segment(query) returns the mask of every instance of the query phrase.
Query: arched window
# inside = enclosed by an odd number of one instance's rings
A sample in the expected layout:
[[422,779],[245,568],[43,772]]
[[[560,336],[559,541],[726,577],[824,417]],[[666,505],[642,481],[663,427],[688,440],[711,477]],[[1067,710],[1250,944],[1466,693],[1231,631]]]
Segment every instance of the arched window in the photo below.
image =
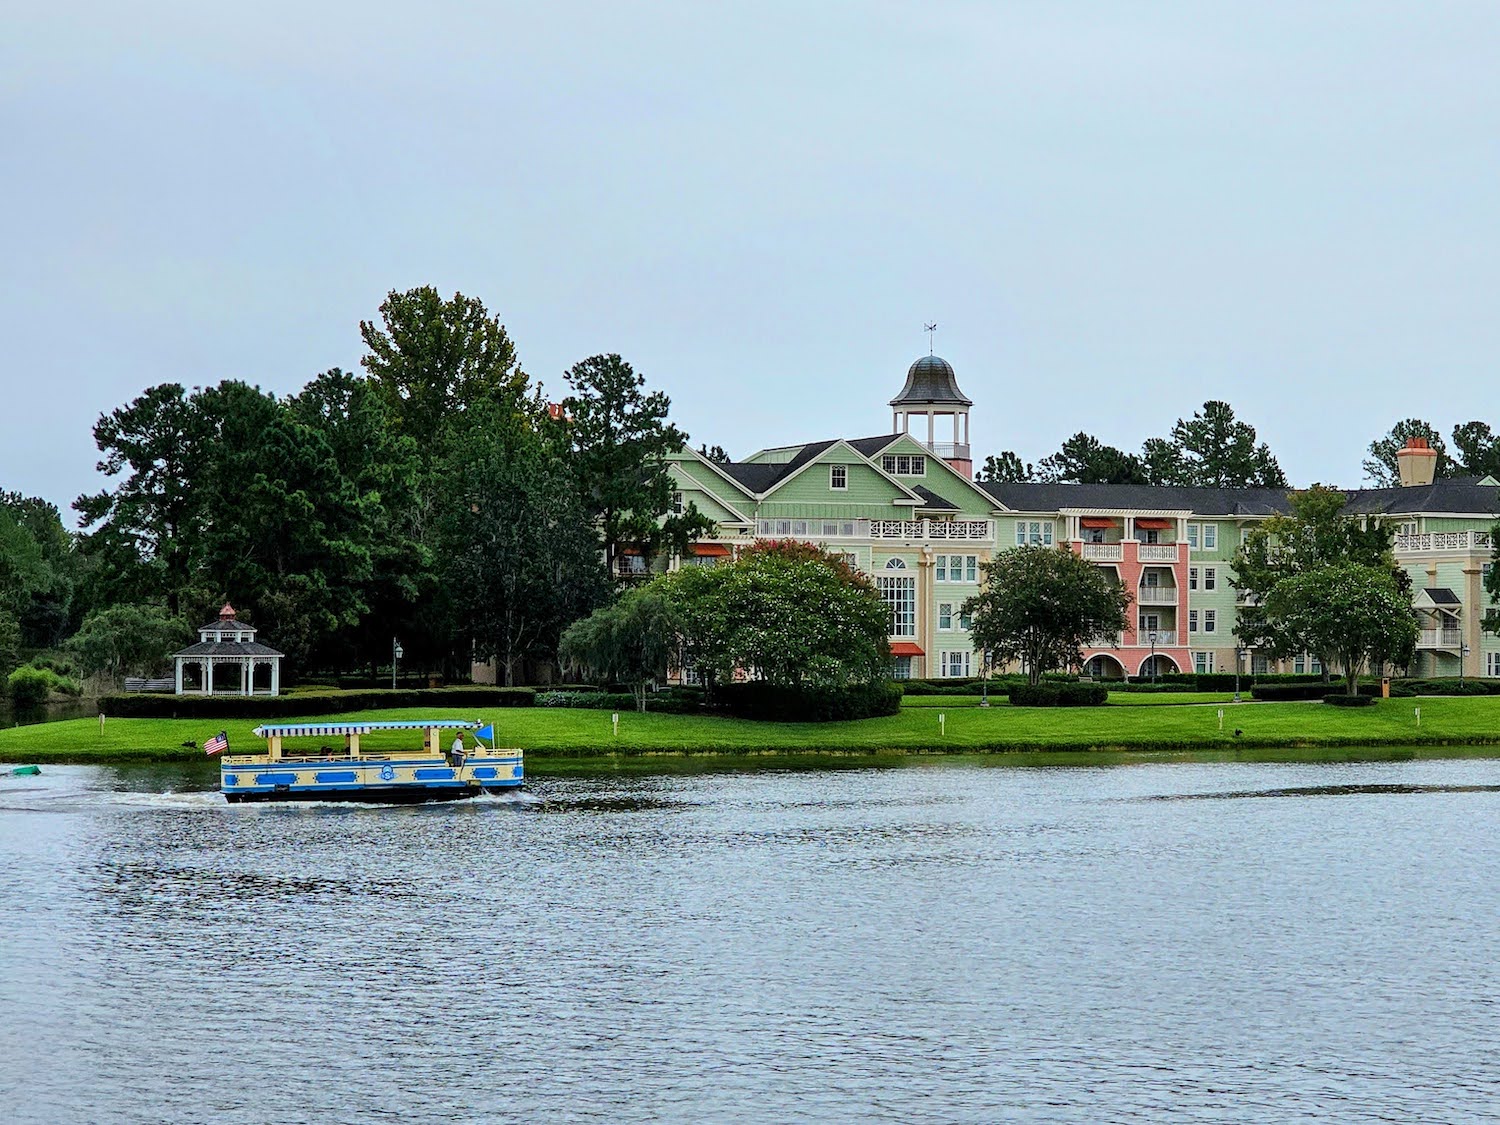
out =
[[885,565],[885,569],[890,570],[902,570],[906,569],[906,565],[905,561],[899,558],[890,558]]

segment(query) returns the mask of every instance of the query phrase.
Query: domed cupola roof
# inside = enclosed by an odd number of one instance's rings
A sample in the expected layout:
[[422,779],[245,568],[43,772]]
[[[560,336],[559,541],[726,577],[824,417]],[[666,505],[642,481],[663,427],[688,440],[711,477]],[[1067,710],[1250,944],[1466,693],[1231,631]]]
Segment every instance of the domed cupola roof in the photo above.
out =
[[930,405],[945,404],[971,406],[973,401],[965,396],[958,386],[953,367],[944,359],[931,355],[917,359],[909,368],[905,385],[900,393],[890,401],[890,406],[897,407],[912,404]]

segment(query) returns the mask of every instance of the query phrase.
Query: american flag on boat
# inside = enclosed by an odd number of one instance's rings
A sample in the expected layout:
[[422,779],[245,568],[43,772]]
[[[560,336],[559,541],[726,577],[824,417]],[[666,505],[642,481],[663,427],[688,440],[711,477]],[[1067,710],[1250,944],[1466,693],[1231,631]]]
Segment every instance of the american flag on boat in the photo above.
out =
[[204,750],[207,755],[213,755],[224,751],[228,749],[228,741],[226,731],[222,731],[204,743]]

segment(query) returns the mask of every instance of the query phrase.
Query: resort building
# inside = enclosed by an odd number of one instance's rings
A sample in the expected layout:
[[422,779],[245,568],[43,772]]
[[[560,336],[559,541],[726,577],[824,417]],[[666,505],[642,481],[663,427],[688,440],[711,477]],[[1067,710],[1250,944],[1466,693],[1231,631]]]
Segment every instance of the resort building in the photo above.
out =
[[[1084,672],[1103,679],[1182,671],[1320,671],[1310,654],[1275,667],[1254,651],[1236,652],[1236,592],[1230,581],[1235,550],[1258,523],[1289,510],[1286,490],[974,482],[967,398],[946,360],[928,355],[911,364],[903,389],[893,398],[890,434],[762,449],[737,462],[717,463],[688,448],[671,458],[679,508],[691,504],[717,523],[717,534],[697,545],[695,557],[666,564],[712,566],[755,539],[798,539],[823,545],[872,577],[890,607],[890,640],[898,678],[968,677],[983,674],[961,607],[978,589],[983,565],[999,551],[1026,544],[1061,545],[1110,570],[1133,595],[1131,627],[1110,645],[1087,651]],[[1500,639],[1480,627],[1492,603],[1484,587],[1500,488],[1492,478],[1433,479],[1435,454],[1418,441],[1400,453],[1401,487],[1350,492],[1348,511],[1396,521],[1395,557],[1411,574],[1415,607],[1425,619],[1415,676],[1500,676]],[[625,572],[646,574],[646,560],[626,557]]]

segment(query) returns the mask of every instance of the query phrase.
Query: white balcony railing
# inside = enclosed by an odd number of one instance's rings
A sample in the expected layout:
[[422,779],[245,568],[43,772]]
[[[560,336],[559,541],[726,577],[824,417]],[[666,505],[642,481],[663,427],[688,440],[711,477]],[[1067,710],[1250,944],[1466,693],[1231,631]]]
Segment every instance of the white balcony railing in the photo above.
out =
[[1451,531],[1396,536],[1393,550],[1398,554],[1476,551],[1490,552],[1492,545],[1492,536],[1488,531]]
[[[1159,649],[1176,645],[1177,641],[1177,634],[1175,630],[1155,630],[1155,647]],[[1140,630],[1135,637],[1135,647],[1151,647],[1150,630]]]
[[1457,629],[1423,629],[1421,635],[1419,647],[1426,649],[1459,649],[1462,643],[1461,630]]
[[1123,546],[1118,543],[1082,543],[1082,557],[1087,560],[1096,561],[1118,562],[1123,560]]
[[1142,562],[1176,562],[1179,556],[1177,544],[1164,545],[1152,544],[1139,544],[1138,559]]
[[760,538],[788,538],[812,541],[848,539],[870,539],[993,541],[995,533],[994,521],[984,520],[888,520],[766,519],[762,518],[756,522],[756,536]]
[[1174,605],[1178,604],[1178,590],[1175,586],[1164,587],[1141,586],[1137,592],[1137,604]]
[[969,444],[963,443],[935,443],[921,443],[937,456],[946,460],[971,460],[971,448]]

